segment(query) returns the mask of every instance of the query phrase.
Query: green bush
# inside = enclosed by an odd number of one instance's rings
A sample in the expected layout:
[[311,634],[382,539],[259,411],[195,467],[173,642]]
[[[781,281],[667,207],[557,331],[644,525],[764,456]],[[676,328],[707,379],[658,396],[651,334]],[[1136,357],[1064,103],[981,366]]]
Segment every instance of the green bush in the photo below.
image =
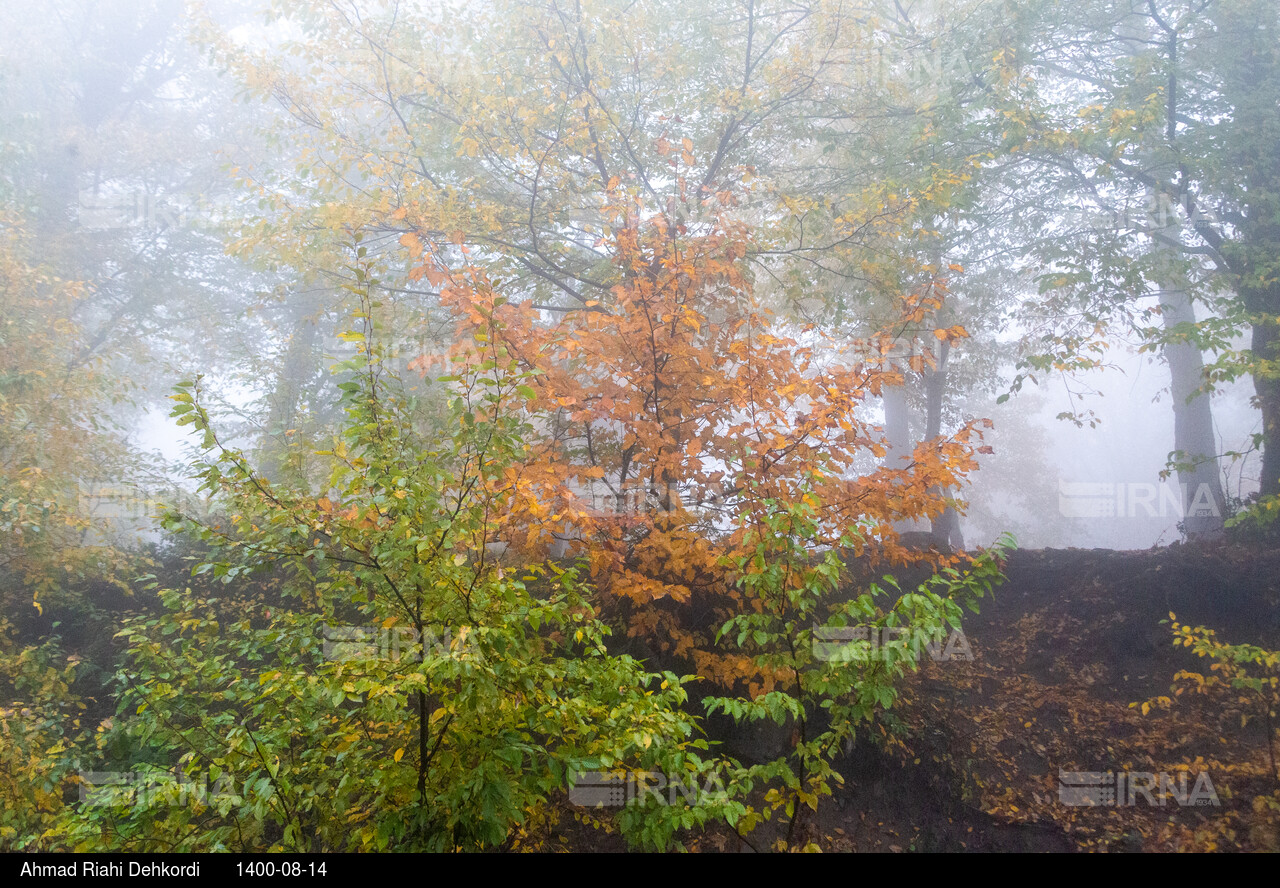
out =
[[[413,405],[387,370],[375,334],[368,268],[358,264],[359,327],[343,337],[358,344],[358,356],[336,365],[347,422],[325,457],[330,471],[315,490],[271,484],[253,470],[243,454],[219,440],[197,381],[179,386],[174,415],[201,434],[207,458],[199,468],[203,489],[219,496],[228,518],[204,523],[171,514],[169,528],[200,536],[216,554],[194,567],[194,574],[226,584],[227,595],[197,595],[189,589],[163,589],[164,615],[128,624],[129,660],[122,672],[119,717],[102,739],[104,770],[129,771],[141,785],[98,788],[67,825],[73,845],[81,850],[467,850],[502,846],[540,805],[571,784],[575,773],[619,767],[647,768],[686,754],[692,723],[677,676],[650,674],[630,657],[609,655],[586,590],[573,569],[496,562],[491,553],[528,427],[521,413],[529,387],[492,336],[478,336],[459,373],[441,380],[450,388],[451,434],[429,438],[415,428]],[[280,578],[289,605],[256,610],[233,606],[236,581],[267,573]],[[129,750],[126,760],[110,760],[110,750]]]

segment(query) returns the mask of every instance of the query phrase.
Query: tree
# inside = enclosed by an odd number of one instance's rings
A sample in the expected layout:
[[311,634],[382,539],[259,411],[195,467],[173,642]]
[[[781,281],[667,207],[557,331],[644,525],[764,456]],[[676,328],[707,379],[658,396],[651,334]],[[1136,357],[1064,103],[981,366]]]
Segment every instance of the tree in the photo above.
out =
[[[886,385],[882,402],[888,466],[911,466],[916,448],[964,425],[953,405],[967,388],[990,384],[966,371],[965,363],[992,367],[993,329],[999,327],[1008,275],[983,251],[978,233],[986,225],[977,206],[981,183],[976,174],[988,157],[968,109],[992,65],[990,59],[975,58],[966,40],[982,4],[956,3],[941,9],[932,4],[873,4],[865,14],[849,20],[834,15],[825,22],[838,62],[821,73],[816,98],[796,112],[795,150],[763,174],[786,199],[788,241],[772,252],[787,261],[771,269],[770,296],[791,315],[826,328],[835,339],[867,337],[882,329],[899,331],[890,358],[900,384]],[[924,529],[920,521],[898,521],[895,530],[915,540],[930,538],[942,549],[960,541],[957,502]],[[921,325],[903,321],[920,293],[937,302],[936,316]],[[934,339],[934,328],[974,331],[981,339]],[[945,499],[960,491],[936,490]]]
[[[591,553],[593,579],[630,608],[632,630],[659,632],[658,647],[689,654],[737,604],[694,603],[694,590],[722,589],[721,546],[737,490],[721,488],[727,461],[747,461],[762,483],[786,486],[816,449],[834,447],[841,472],[824,481],[828,529],[867,516],[886,534],[894,518],[938,513],[967,470],[977,426],[964,424],[953,439],[931,442],[911,464],[859,479],[853,455],[875,453],[880,444],[855,410],[868,392],[879,394],[887,345],[876,324],[840,348],[844,362],[826,362],[813,331],[774,320],[753,296],[754,281],[780,259],[794,217],[769,183],[754,187],[755,163],[795,135],[793,110],[808,102],[838,48],[828,11],[744,3],[739,17],[725,16],[714,5],[661,9],[605,3],[573,6],[552,2],[473,10],[466,26],[394,4],[310,5],[283,12],[301,35],[287,57],[275,48],[253,53],[224,40],[219,51],[246,84],[288,108],[297,163],[272,169],[267,222],[254,226],[253,244],[300,266],[326,263],[335,226],[357,225],[388,270],[408,259],[404,272],[383,276],[381,299],[419,305],[423,315],[444,307],[464,309],[475,324],[502,318],[502,343],[532,377],[538,408],[559,411],[525,459],[524,534],[508,542],[534,548],[580,536]],[[930,325],[937,299],[921,291],[903,294],[891,314],[935,341],[963,337],[963,327]],[[650,605],[687,606],[695,634]],[[584,494],[591,485],[610,496],[609,515],[600,515]],[[617,509],[639,481],[644,484],[638,510]]]
[[[815,331],[789,330],[754,301],[742,266],[751,245],[749,231],[732,216],[732,194],[719,194],[725,213],[703,234],[660,214],[639,212],[613,227],[617,282],[609,296],[543,324],[534,305],[508,303],[483,276],[451,273],[414,237],[408,238],[422,259],[414,275],[449,279],[441,295],[481,326],[502,317],[502,344],[532,376],[533,404],[554,417],[526,458],[513,545],[544,552],[554,531],[574,541],[570,551],[588,558],[595,583],[629,615],[630,628],[657,651],[692,657],[700,674],[732,680],[741,662],[714,654],[711,634],[724,619],[754,606],[726,583],[724,559],[742,544],[733,522],[766,495],[788,503],[800,495],[797,484],[810,474],[823,503],[820,541],[843,546],[848,526],[861,523],[881,535],[896,517],[939,514],[946,503],[931,491],[958,485],[971,465],[980,423],[968,423],[952,440],[919,449],[911,466],[862,473],[855,464],[859,456],[877,453],[878,435],[856,411],[893,376],[880,362],[890,338],[840,345],[860,362],[834,362]],[[921,297],[910,321],[926,327],[933,304]],[[962,328],[936,330],[937,341],[964,336]],[[635,199],[624,195],[617,212],[634,213]]]
[[[75,320],[75,310],[84,296],[84,286],[39,263],[21,208],[4,203],[0,220],[0,371],[0,569],[6,576],[6,610],[14,614],[41,607],[40,597],[64,587],[63,580],[106,553],[98,539],[82,550],[89,527],[82,501],[82,484],[111,462],[122,461],[123,446],[99,418],[101,405],[112,401],[112,378],[99,365],[82,366],[76,359],[85,337]],[[23,595],[9,597],[17,589]]]
[[1001,580],[1001,557],[1013,541],[1005,536],[992,551],[983,552],[962,571],[948,567],[914,590],[903,590],[889,577],[884,587],[874,583],[855,597],[839,596],[843,566],[833,550],[819,556],[814,543],[822,538],[819,500],[807,489],[797,502],[782,503],[766,498],[756,501],[750,513],[743,513],[744,543],[736,564],[738,581],[758,607],[730,618],[717,634],[749,653],[760,672],[778,676],[777,687],[749,697],[708,697],[708,713],[723,711],[741,722],[767,721],[795,727],[791,749],[774,761],[741,769],[732,782],[750,787],[756,779],[769,785],[760,812],[750,808],[740,823],[746,831],[775,817],[785,825],[775,845],[781,849],[821,850],[805,820],[808,808],[815,819],[821,802],[844,777],[832,767],[833,758],[895,703],[898,679],[916,668],[928,647],[941,659],[952,653],[942,645],[945,633],[959,629],[963,609],[978,611],[978,601]]
[[517,412],[526,378],[498,343],[496,324],[472,346],[483,360],[450,378],[452,434],[432,441],[419,436],[412,406],[384,364],[365,249],[350,266],[361,311],[349,336],[359,353],[336,368],[354,375],[341,386],[348,422],[325,455],[332,471],[317,490],[270,484],[218,436],[198,382],[180,385],[174,415],[198,432],[210,457],[200,468],[204,487],[220,496],[232,515],[209,525],[172,515],[171,526],[194,530],[219,553],[193,570],[226,584],[275,568],[291,603],[264,613],[245,610],[235,595],[202,597],[185,590],[164,590],[165,614],[125,628],[131,647],[117,726],[103,743],[131,750],[181,793],[183,784],[215,789],[178,808],[138,802],[125,812],[116,811],[109,790],[68,825],[74,847],[335,850],[461,850],[503,845],[553,792],[569,787],[576,774],[621,766],[698,773],[706,766],[687,742],[692,722],[676,708],[685,697],[676,676],[650,674],[628,656],[612,656],[575,572],[531,563],[498,565],[487,548],[506,519],[526,425]]
[[[1276,122],[1274,8],[1248,0],[1192,3],[1135,1],[1117,4],[1029,2],[1011,5],[1003,41],[1009,76],[990,83],[988,110],[999,115],[1002,164],[1030,193],[1048,195],[1040,204],[1058,217],[1055,240],[1041,242],[1038,254],[1051,264],[1041,283],[1062,315],[1078,318],[1075,327],[1048,332],[1046,353],[1028,362],[1031,371],[1088,366],[1080,358],[1101,352],[1100,339],[1118,323],[1135,328],[1149,349],[1163,348],[1173,376],[1176,438],[1171,460],[1185,481],[1208,486],[1220,517],[1223,505],[1207,397],[1217,383],[1246,374],[1252,375],[1262,415],[1263,494],[1276,492],[1275,386],[1269,367],[1276,236],[1272,224],[1276,178],[1273,151]],[[1234,336],[1251,328],[1254,344],[1246,353],[1236,350]],[[1216,351],[1219,356],[1200,373],[1201,351]],[[1196,321],[1192,305],[1202,305],[1208,314]],[[1030,212],[1024,219],[1038,226],[1042,217]]]
[[0,756],[0,849],[43,849],[61,811],[75,762],[66,752],[80,732],[87,690],[77,656],[68,653],[57,634],[58,619],[66,619],[73,629],[91,633],[101,617],[84,593],[87,578],[110,582],[129,565],[120,552],[93,537],[81,485],[105,466],[124,462],[122,443],[100,419],[100,406],[111,401],[114,379],[95,361],[82,366],[75,361],[85,337],[74,315],[84,296],[84,287],[40,261],[39,241],[32,236],[28,212],[10,193],[0,192],[0,614],[0,733],[5,738]]

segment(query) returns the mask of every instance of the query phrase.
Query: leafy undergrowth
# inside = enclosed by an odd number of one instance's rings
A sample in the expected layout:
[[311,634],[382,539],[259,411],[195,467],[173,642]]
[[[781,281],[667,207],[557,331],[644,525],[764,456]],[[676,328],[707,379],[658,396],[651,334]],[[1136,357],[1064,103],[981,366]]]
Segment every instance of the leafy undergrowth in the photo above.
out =
[[[965,623],[975,659],[928,664],[908,683],[899,712],[910,734],[897,749],[899,756],[921,766],[938,787],[1000,823],[1033,826],[1046,835],[1057,832],[1081,850],[1278,850],[1277,782],[1269,756],[1266,726],[1230,694],[1181,696],[1167,709],[1130,706],[1170,692],[1175,672],[1208,672],[1208,664],[1174,643],[1170,626],[1160,624],[1175,610],[1182,622],[1210,626],[1225,640],[1276,647],[1280,634],[1280,554],[1231,546],[1187,545],[1144,552],[1053,550],[1014,553],[1008,564],[1008,582],[978,616]],[[1184,804],[1153,791],[1154,805],[1139,791],[1120,793],[1123,804],[1069,805],[1060,797],[1060,771],[1166,775],[1178,787],[1185,772],[1190,803],[1211,786],[1220,804]]]
[[[1007,563],[1007,581],[964,626],[972,660],[925,661],[906,681],[891,724],[877,725],[879,743],[860,742],[837,764],[845,779],[812,828],[819,846],[831,851],[1032,850],[1141,851],[1280,850],[1280,790],[1269,755],[1266,724],[1231,693],[1179,695],[1169,707],[1141,707],[1140,703],[1170,694],[1175,674],[1184,670],[1210,675],[1209,663],[1175,644],[1167,616],[1176,611],[1180,623],[1213,627],[1222,641],[1280,647],[1280,553],[1231,545],[1193,544],[1140,552],[1056,550],[1014,552]],[[1140,789],[1121,788],[1121,804],[1067,805],[1060,794],[1060,772],[1124,772],[1141,787],[1148,775],[1168,774],[1166,789],[1185,787],[1187,805],[1154,789],[1151,803]],[[536,830],[545,850],[623,850],[625,845],[609,828],[607,815],[562,805]],[[707,851],[751,850],[724,829],[684,836],[686,848]],[[1219,804],[1193,804],[1211,789]]]

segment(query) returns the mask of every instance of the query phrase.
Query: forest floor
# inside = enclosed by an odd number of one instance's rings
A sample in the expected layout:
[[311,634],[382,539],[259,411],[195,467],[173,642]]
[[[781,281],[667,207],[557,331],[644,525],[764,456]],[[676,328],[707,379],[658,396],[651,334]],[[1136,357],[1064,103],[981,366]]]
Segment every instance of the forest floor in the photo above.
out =
[[[1280,648],[1280,551],[1227,544],[1183,544],[1148,551],[1034,550],[1013,552],[1006,566],[1007,580],[963,626],[972,659],[923,660],[885,721],[889,742],[861,743],[836,763],[845,780],[806,829],[825,851],[999,850],[1064,851],[1280,850],[1280,790],[1268,750],[1266,716],[1233,693],[1172,695],[1173,677],[1180,669],[1210,675],[1209,662],[1172,643],[1170,612],[1184,625],[1212,627],[1221,641]],[[566,807],[549,845],[571,850],[622,850],[621,838],[580,824]],[[1061,772],[1098,772],[1117,797],[1092,805],[1067,804],[1080,777],[1060,781]],[[745,848],[730,831],[686,836],[686,845],[701,851]],[[1143,789],[1162,774],[1184,797]],[[1174,697],[1173,705],[1142,712],[1140,704],[1160,695]]]

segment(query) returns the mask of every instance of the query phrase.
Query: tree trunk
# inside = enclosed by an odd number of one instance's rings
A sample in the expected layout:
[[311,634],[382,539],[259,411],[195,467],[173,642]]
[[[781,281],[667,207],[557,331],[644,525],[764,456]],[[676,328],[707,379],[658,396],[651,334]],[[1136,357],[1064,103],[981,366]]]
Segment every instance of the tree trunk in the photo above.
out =
[[[936,368],[926,371],[925,381],[926,395],[926,421],[925,440],[935,440],[941,433],[943,407],[950,347],[950,342],[944,339],[940,344]],[[931,520],[931,532],[936,546],[941,549],[963,550],[964,544],[959,522],[959,514],[949,505],[942,513]],[[934,488],[931,493],[940,497],[948,497],[949,491],[943,488]]]
[[903,385],[886,386],[883,391],[883,405],[885,413],[885,436],[890,449],[885,464],[894,468],[904,467],[910,461],[911,453],[909,410],[905,381]]
[[1238,293],[1246,309],[1253,315],[1251,348],[1254,362],[1253,378],[1257,403],[1262,415],[1262,468],[1259,493],[1263,496],[1280,496],[1280,368],[1280,305],[1280,162],[1280,158],[1272,161],[1273,168],[1257,174],[1250,184],[1252,192],[1258,196],[1251,208],[1251,229],[1236,252],[1236,266],[1239,271]]
[[[1198,346],[1189,342],[1165,344],[1164,353],[1170,371],[1174,418],[1174,446],[1184,509],[1184,530],[1188,539],[1215,537],[1224,532],[1225,498],[1220,476],[1210,397],[1197,392],[1203,381],[1203,356]],[[1178,326],[1195,324],[1195,310],[1185,288],[1170,280],[1163,287],[1160,296],[1164,329],[1168,334]]]
[[1232,48],[1219,59],[1221,88],[1232,109],[1231,139],[1224,160],[1238,171],[1245,203],[1240,212],[1244,221],[1238,236],[1223,246],[1237,281],[1237,292],[1244,306],[1254,317],[1251,348],[1256,365],[1253,374],[1257,403],[1262,415],[1262,467],[1260,495],[1280,496],[1280,372],[1275,369],[1280,358],[1280,332],[1276,326],[1280,311],[1280,153],[1275,149],[1280,137],[1280,116],[1275,111],[1280,98],[1280,50],[1276,40],[1277,10],[1270,0],[1244,0],[1227,4],[1215,4],[1208,10],[1224,44]]
[[[1255,370],[1253,377],[1257,400],[1262,416],[1262,467],[1259,492],[1263,496],[1280,496],[1280,379],[1275,373]],[[1255,324],[1252,329],[1251,349],[1256,360],[1274,362],[1280,359],[1280,351],[1277,347],[1278,336],[1275,319],[1270,319],[1269,323]]]
[[[913,442],[910,432],[910,410],[904,373],[904,384],[896,386],[886,386],[883,390],[882,396],[885,415],[885,436],[889,449],[885,459],[885,467],[893,469],[904,470],[911,464],[913,456]],[[924,530],[921,524],[913,519],[902,519],[894,522],[894,529],[900,534],[918,534]]]
[[285,432],[300,423],[303,403],[310,392],[318,366],[316,350],[318,336],[317,321],[299,301],[286,308],[289,329],[287,349],[275,385],[266,426],[270,438],[265,442],[261,462],[263,475],[273,483],[280,483],[288,472],[290,455]]

